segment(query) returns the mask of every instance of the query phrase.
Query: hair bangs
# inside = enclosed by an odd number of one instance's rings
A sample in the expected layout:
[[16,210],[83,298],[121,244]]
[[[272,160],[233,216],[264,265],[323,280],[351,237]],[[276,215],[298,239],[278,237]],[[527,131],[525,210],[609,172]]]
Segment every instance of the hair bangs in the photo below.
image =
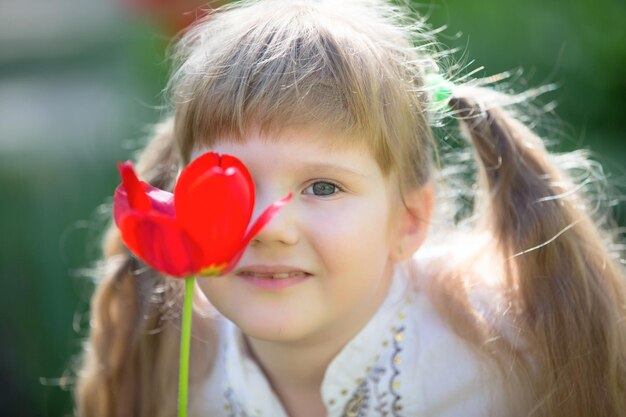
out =
[[[333,28],[333,20],[342,17],[309,13],[311,6],[304,4],[299,8],[282,8],[277,1],[276,9],[232,10],[228,13],[211,15],[209,25],[198,25],[202,30],[191,30],[180,42],[182,64],[173,76],[171,85],[176,115],[176,129],[183,160],[187,162],[192,149],[199,144],[210,146],[216,139],[243,140],[250,128],[258,128],[263,134],[300,126],[317,128],[338,133],[350,144],[368,147],[383,170],[387,173],[393,164],[393,143],[407,138],[391,137],[409,134],[398,132],[406,122],[417,117],[407,113],[407,109],[417,112],[404,82],[398,87],[398,78],[410,78],[397,68],[388,68],[392,60],[385,57],[384,51],[360,31],[345,29],[340,32]],[[229,39],[229,45],[224,46],[223,39]]]

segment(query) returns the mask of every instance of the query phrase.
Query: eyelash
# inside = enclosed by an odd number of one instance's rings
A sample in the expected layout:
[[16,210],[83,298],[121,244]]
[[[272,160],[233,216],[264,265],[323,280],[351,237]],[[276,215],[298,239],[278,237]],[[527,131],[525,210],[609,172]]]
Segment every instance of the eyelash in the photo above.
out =
[[310,195],[317,197],[331,197],[336,195],[341,192],[345,191],[340,185],[332,181],[328,180],[315,180],[310,183],[305,187],[304,191],[305,191],[311,188],[316,184],[321,183],[328,184],[334,187],[335,187],[336,191],[334,193],[326,195],[317,195],[312,192],[308,193],[304,192],[302,193]]

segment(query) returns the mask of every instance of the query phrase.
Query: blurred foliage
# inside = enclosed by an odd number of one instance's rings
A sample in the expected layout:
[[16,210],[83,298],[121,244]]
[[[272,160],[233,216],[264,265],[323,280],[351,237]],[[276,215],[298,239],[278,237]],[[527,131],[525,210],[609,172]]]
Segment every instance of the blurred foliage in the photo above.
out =
[[[78,353],[88,328],[88,301],[93,287],[83,271],[93,265],[99,255],[98,236],[108,221],[107,204],[118,181],[114,161],[127,159],[139,148],[147,125],[160,118],[160,92],[166,81],[167,65],[163,60],[166,40],[145,23],[123,20],[110,29],[118,34],[103,42],[97,42],[59,55],[0,60],[0,95],[16,86],[19,79],[41,84],[38,94],[49,85],[62,86],[52,90],[52,100],[43,107],[55,115],[77,98],[64,89],[63,81],[75,86],[77,77],[86,77],[85,86],[95,83],[102,88],[82,98],[85,104],[76,105],[61,123],[44,124],[40,130],[16,129],[8,132],[22,132],[22,136],[8,137],[6,126],[0,137],[0,187],[3,197],[0,207],[0,302],[6,318],[0,332],[1,415],[40,416],[71,415],[72,407],[70,393],[59,385],[71,384],[71,358]],[[559,89],[538,99],[538,104],[555,101],[563,143],[559,149],[590,148],[607,166],[615,184],[623,183],[623,167],[626,157],[622,116],[624,112],[626,49],[626,3],[618,0],[561,2],[497,0],[432,2],[418,6],[434,27],[449,26],[438,38],[450,48],[459,48],[457,55],[469,70],[485,66],[477,75],[485,76],[507,71],[516,74],[510,80],[518,91],[554,82]],[[34,111],[11,119],[24,125],[38,121]],[[24,109],[36,108],[36,103],[21,104]]]
[[[622,123],[624,107],[622,98],[626,92],[626,79],[622,76],[626,60],[626,3],[618,1],[593,2],[588,0],[577,0],[569,2],[544,2],[540,1],[520,2],[509,0],[474,3],[450,0],[443,2],[432,2],[428,7],[420,7],[422,13],[431,13],[430,23],[436,27],[447,25],[449,29],[440,38],[444,43],[461,51],[466,62],[471,59],[473,63],[469,68],[485,67],[484,76],[507,71],[523,70],[517,89],[523,91],[524,86],[534,87],[554,82],[559,88],[548,97],[558,104],[557,113],[574,142],[568,148],[589,147],[603,154],[601,158],[625,156],[621,140],[625,131]],[[624,160],[614,159],[615,164],[621,164]]]

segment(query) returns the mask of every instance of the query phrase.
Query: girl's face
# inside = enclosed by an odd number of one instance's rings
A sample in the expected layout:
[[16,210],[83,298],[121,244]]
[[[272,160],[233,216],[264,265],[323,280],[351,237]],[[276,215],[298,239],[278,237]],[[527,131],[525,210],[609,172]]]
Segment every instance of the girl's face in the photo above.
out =
[[226,140],[219,141],[210,148],[199,149],[191,156],[194,158],[209,150],[236,156],[247,166],[255,182],[257,199],[253,220],[272,202],[293,192],[293,198],[252,241],[235,269],[227,277],[199,279],[199,284],[206,297],[219,311],[242,329],[248,336],[268,341],[312,343],[338,337],[351,338],[370,318],[382,301],[389,286],[393,253],[399,248],[398,219],[399,210],[404,209],[397,195],[397,185],[384,175],[369,152],[360,148],[330,147],[331,142],[342,143],[330,135],[298,130],[264,138],[251,133],[242,144]]

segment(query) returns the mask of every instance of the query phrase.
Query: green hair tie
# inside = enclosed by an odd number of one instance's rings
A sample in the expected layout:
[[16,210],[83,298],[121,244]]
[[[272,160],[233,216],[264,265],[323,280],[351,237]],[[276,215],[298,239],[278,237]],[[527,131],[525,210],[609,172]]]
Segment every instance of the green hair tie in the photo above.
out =
[[438,73],[430,73],[425,76],[425,86],[431,98],[432,108],[433,112],[435,112],[448,109],[448,102],[452,94],[454,84],[446,79]]

